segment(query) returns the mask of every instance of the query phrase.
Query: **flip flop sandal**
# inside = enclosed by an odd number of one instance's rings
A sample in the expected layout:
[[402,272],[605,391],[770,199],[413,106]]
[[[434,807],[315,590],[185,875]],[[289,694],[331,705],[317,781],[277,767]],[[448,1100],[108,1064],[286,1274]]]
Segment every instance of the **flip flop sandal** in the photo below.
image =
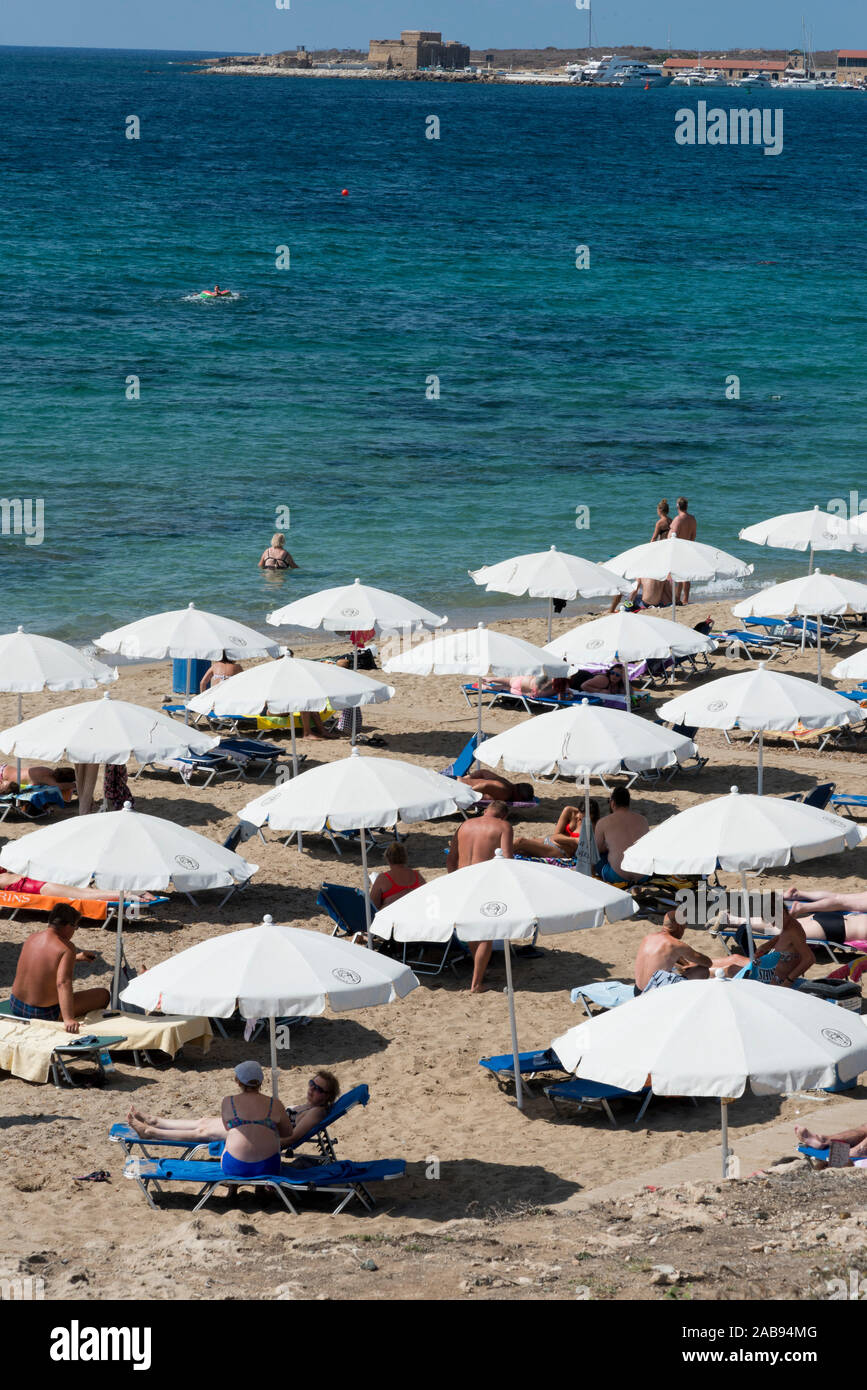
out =
[[73,1181],[80,1182],[107,1182],[111,1181],[111,1173],[107,1170],[96,1170],[89,1174],[77,1177]]

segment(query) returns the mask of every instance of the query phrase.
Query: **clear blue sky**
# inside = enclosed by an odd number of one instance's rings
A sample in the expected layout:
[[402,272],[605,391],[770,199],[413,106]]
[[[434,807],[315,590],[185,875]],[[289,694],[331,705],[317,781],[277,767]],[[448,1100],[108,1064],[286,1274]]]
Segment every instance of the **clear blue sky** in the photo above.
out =
[[[63,46],[253,52],[273,51],[303,44],[310,48],[338,46],[365,47],[371,37],[396,37],[403,28],[432,28],[477,47],[584,46],[587,33],[587,11],[576,9],[575,0],[400,0],[290,0],[291,9],[277,10],[274,0],[5,0],[0,42],[7,45]],[[867,4],[859,0],[729,0],[594,0],[594,40],[608,48],[629,42],[664,47],[670,29],[672,46],[707,49],[799,46],[802,11],[812,29],[815,49],[867,48]]]

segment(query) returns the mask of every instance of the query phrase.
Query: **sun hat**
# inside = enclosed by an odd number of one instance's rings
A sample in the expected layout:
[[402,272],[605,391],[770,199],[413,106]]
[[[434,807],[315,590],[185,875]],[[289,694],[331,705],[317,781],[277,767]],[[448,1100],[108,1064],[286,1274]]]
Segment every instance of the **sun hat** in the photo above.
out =
[[247,1060],[241,1062],[235,1067],[234,1072],[236,1078],[242,1084],[262,1083],[264,1076],[262,1068],[259,1063],[254,1060]]

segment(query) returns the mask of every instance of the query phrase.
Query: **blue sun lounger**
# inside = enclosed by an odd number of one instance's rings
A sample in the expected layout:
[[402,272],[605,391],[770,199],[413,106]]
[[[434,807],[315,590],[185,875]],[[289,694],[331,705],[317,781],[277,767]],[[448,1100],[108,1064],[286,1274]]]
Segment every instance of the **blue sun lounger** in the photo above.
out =
[[[518,1053],[519,1073],[530,1080],[540,1073],[563,1072],[567,1071],[551,1048],[528,1052]],[[514,1056],[510,1053],[479,1059],[479,1065],[492,1074],[496,1079],[501,1089],[505,1089],[509,1083],[514,1081]]]
[[570,995],[571,1003],[581,1003],[589,1018],[594,1016],[589,1006],[594,1005],[600,1012],[616,1008],[635,997],[634,985],[618,981],[603,981],[573,988]]
[[744,629],[745,630],[726,630],[713,634],[721,646],[733,646],[742,648],[750,660],[755,660],[755,653],[759,653],[762,658],[775,657],[779,653],[781,646],[780,642],[769,636],[762,636]]
[[556,1113],[560,1114],[559,1103],[566,1102],[575,1105],[581,1110],[593,1108],[599,1108],[603,1110],[613,1127],[617,1127],[617,1123],[609,1103],[610,1099],[623,1098],[638,1100],[642,1102],[634,1121],[637,1125],[643,1116],[652,1098],[653,1092],[648,1086],[638,1091],[631,1091],[602,1083],[578,1078],[544,1088],[546,1093]]
[[0,799],[0,822],[4,821],[13,811],[18,813],[28,819],[39,819],[50,814],[52,809],[61,809],[72,804],[65,801],[61,791],[57,787],[32,785],[22,791],[4,794]]
[[[206,1150],[210,1159],[219,1159],[224,1146],[223,1141],[202,1141],[192,1142],[188,1139],[164,1140],[143,1139],[134,1129],[124,1123],[114,1123],[109,1132],[109,1141],[120,1143],[126,1157],[131,1156],[133,1148],[140,1148],[145,1158],[156,1160],[160,1157],[149,1152],[149,1148],[176,1149],[181,1150],[179,1158],[186,1159],[199,1150]],[[339,1142],[330,1135],[329,1129],[356,1105],[366,1106],[369,1101],[369,1087],[362,1083],[340,1096],[319,1124],[304,1135],[295,1148],[316,1141],[323,1161],[336,1161],[335,1145]]]
[[834,807],[844,807],[863,808],[867,807],[867,795],[851,794],[835,794],[830,797],[830,804]]
[[218,1161],[198,1161],[172,1158],[150,1159],[127,1158],[123,1174],[137,1182],[152,1209],[157,1209],[149,1188],[162,1195],[165,1186],[176,1183],[194,1183],[200,1185],[193,1212],[199,1211],[220,1185],[236,1189],[247,1186],[272,1188],[292,1214],[299,1214],[290,1194],[302,1192],[325,1192],[339,1199],[331,1214],[338,1215],[355,1196],[368,1211],[374,1208],[375,1201],[368,1189],[368,1184],[400,1177],[405,1174],[405,1160],[381,1160],[364,1163],[340,1162],[297,1168],[283,1167],[279,1175],[265,1175],[253,1178],[229,1176],[223,1173]]

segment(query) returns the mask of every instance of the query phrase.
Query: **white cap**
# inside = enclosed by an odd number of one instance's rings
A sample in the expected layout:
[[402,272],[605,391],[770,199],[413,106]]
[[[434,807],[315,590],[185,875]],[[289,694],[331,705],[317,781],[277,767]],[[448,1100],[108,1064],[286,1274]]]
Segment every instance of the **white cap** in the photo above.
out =
[[240,1083],[246,1085],[254,1083],[261,1083],[265,1077],[262,1068],[258,1062],[254,1060],[247,1060],[239,1063],[235,1068],[234,1072],[235,1076]]

